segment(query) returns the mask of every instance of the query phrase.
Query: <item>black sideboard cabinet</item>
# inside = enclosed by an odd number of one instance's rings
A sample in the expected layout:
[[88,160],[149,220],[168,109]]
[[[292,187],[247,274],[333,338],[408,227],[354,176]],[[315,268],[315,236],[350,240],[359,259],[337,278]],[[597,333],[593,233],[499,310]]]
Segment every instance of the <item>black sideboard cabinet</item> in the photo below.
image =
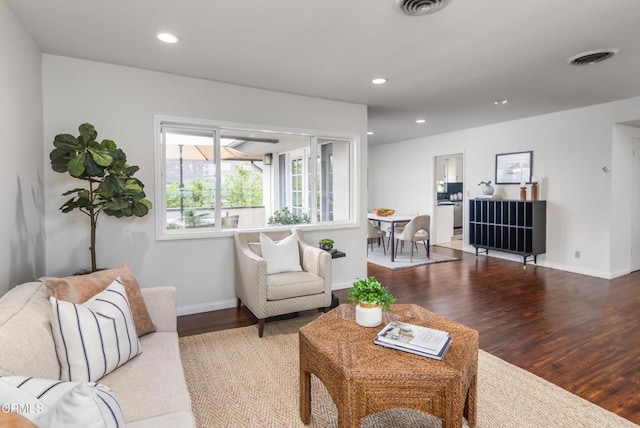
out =
[[537,263],[537,255],[546,253],[546,201],[529,201],[482,199],[470,199],[469,204],[469,243],[476,248],[476,257],[479,249],[484,249],[487,254],[491,250],[513,253],[523,256],[523,264],[525,268],[528,259],[532,258],[534,263]]

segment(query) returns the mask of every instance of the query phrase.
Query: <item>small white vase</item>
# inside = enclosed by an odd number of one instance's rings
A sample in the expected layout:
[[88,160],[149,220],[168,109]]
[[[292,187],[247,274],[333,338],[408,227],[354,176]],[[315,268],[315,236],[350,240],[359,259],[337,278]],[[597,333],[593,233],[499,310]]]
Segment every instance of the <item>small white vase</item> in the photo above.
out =
[[482,188],[482,193],[485,195],[493,195],[494,191],[494,190],[493,186],[489,184],[485,184]]
[[376,327],[382,323],[382,307],[373,302],[372,306],[365,302],[366,307],[362,306],[362,302],[356,305],[356,323],[364,327]]

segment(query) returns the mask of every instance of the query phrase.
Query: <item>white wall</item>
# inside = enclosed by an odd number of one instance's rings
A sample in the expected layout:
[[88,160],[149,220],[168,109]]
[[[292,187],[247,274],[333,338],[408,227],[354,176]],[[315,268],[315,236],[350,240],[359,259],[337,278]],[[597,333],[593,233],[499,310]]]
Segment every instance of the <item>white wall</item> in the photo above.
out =
[[[369,148],[369,209],[378,206],[390,207],[403,212],[433,213],[434,201],[433,165],[435,156],[461,152],[465,154],[465,198],[480,196],[479,181],[495,180],[495,154],[533,150],[533,174],[540,179],[539,199],[547,200],[547,253],[537,258],[540,265],[606,278],[623,274],[625,262],[611,261],[616,237],[628,232],[612,215],[612,177],[625,171],[613,166],[612,149],[612,136],[614,123],[640,119],[640,97],[626,100],[550,114]],[[519,185],[496,185],[496,193],[507,199],[519,199]],[[522,261],[522,257],[514,257],[505,253],[491,252],[496,256]],[[465,235],[465,250],[473,251]],[[582,252],[579,260],[573,256],[576,250]],[[610,174],[602,171],[605,166],[611,169]],[[468,208],[465,206],[465,225]],[[628,179],[621,175],[620,182]]]
[[[44,158],[48,157],[54,136],[59,133],[77,134],[77,126],[84,122],[92,123],[98,131],[98,138],[111,138],[124,150],[130,163],[140,165],[140,170],[136,175],[146,185],[145,190],[154,203],[154,142],[153,116],[157,114],[215,120],[342,132],[360,135],[362,140],[359,183],[362,193],[359,203],[362,218],[366,207],[366,185],[364,179],[366,160],[366,106],[324,100],[250,88],[107,64],[49,55],[43,55],[44,112]],[[155,241],[154,214],[138,219],[101,218],[98,229],[97,254],[99,266],[108,267],[124,262],[129,264],[143,287],[168,285],[177,287],[180,312],[185,313],[235,306],[233,263],[234,258],[232,237],[170,241]],[[89,265],[88,241],[89,237],[88,217],[76,212],[63,214],[57,210],[64,200],[60,194],[78,184],[67,175],[54,173],[47,164],[45,168],[45,199],[47,254],[47,274],[52,275],[66,275]],[[306,234],[312,244],[322,237],[332,237],[339,248],[347,253],[347,258],[334,261],[334,287],[348,287],[355,277],[366,274],[365,228],[361,227],[312,231]]]
[[0,177],[4,207],[0,212],[0,260],[0,295],[16,284],[33,280],[44,273],[44,223],[42,137],[41,51],[21,26],[4,1],[0,0],[0,84],[0,128],[2,132],[2,155],[0,159]]

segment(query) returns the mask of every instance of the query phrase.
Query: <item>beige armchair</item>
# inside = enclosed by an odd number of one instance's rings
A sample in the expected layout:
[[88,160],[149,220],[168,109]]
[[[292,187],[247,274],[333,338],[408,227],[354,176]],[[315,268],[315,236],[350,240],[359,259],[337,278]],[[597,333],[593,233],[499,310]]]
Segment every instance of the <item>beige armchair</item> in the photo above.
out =
[[238,304],[237,309],[241,308],[242,302],[258,319],[258,331],[259,337],[263,336],[265,318],[312,309],[328,310],[332,301],[331,255],[325,251],[307,244],[300,229],[262,232],[273,240],[278,241],[292,234],[297,234],[300,262],[302,271],[267,274],[267,262],[262,256],[259,232],[237,232],[235,236],[235,287]]

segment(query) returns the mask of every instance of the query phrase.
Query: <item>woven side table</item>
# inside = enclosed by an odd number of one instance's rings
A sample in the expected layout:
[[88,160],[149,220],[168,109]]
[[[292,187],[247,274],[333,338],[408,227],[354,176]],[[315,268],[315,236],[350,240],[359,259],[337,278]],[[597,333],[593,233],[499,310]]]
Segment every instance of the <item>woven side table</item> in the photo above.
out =
[[[416,305],[393,305],[392,313],[385,313],[382,326],[374,328],[365,328],[356,324],[354,304],[342,304],[300,329],[299,334],[300,376],[300,415],[303,423],[309,424],[311,420],[311,374],[317,376],[324,384],[337,407],[339,428],[359,428],[362,417],[382,411],[395,408],[410,408],[441,418],[443,428],[462,427],[463,416],[467,417],[470,427],[474,427],[476,422],[476,400],[478,349],[478,333],[474,330],[437,315]],[[447,331],[453,338],[451,347],[443,360],[438,361],[373,344],[375,336],[385,323],[392,320],[397,320]]]

